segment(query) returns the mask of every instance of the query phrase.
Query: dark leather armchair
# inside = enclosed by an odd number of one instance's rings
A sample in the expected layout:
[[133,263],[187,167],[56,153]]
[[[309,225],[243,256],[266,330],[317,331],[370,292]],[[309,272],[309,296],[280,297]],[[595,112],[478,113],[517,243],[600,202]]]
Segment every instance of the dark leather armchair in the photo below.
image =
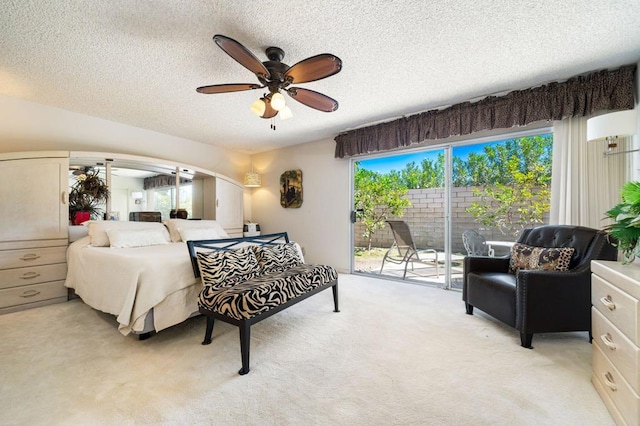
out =
[[573,247],[575,251],[572,256],[567,271],[543,270],[526,270],[520,269],[515,273],[509,273],[510,255],[503,257],[464,257],[463,296],[467,314],[472,315],[475,307],[520,331],[521,346],[531,348],[533,334],[538,333],[578,331],[588,331],[591,340],[591,280],[590,261],[598,259],[609,260],[617,260],[617,249],[610,243],[607,235],[601,231],[585,227],[561,225],[548,225],[524,230],[517,241],[531,246],[552,248]]

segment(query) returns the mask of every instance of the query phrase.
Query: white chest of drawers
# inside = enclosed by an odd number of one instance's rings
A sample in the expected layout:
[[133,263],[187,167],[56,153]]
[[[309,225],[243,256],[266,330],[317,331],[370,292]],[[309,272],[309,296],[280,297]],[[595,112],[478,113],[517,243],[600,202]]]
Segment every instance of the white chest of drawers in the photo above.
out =
[[30,241],[20,242],[0,242],[0,314],[2,314],[53,303],[63,302],[67,300],[67,290],[64,286],[67,269],[66,257],[67,239]]
[[640,268],[636,265],[623,265],[619,262],[609,261],[592,261],[592,291],[593,373],[592,382],[618,425],[640,425]]

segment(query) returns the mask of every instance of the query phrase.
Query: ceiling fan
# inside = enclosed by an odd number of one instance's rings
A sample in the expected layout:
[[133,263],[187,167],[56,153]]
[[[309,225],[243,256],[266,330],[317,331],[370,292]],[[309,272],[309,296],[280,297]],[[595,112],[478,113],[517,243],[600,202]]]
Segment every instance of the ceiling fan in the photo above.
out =
[[95,167],[91,166],[69,166],[69,170],[73,170],[72,175],[77,176],[93,172]]
[[268,92],[251,105],[251,110],[257,115],[264,119],[274,118],[280,111],[282,120],[291,117],[291,111],[286,105],[285,99],[281,92],[285,92],[293,99],[309,107],[326,112],[332,112],[338,109],[338,102],[330,97],[315,91],[299,87],[291,87],[292,84],[300,84],[319,80],[338,73],[342,67],[342,60],[333,54],[321,54],[307,58],[291,66],[282,62],[284,51],[277,47],[268,47],[265,51],[269,60],[262,62],[240,43],[235,40],[223,35],[215,35],[212,40],[224,51],[243,66],[255,74],[261,84],[251,83],[221,84],[198,87],[196,92],[208,94],[224,93],[267,88]]

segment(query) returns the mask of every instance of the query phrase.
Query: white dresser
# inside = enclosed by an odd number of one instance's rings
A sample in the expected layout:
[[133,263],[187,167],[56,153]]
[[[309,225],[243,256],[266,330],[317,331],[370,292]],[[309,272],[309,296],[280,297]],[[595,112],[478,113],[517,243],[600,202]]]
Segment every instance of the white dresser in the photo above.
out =
[[592,382],[618,425],[640,425],[640,267],[634,264],[626,265],[613,261],[592,261],[592,293],[593,373]]
[[68,292],[64,285],[67,269],[66,257],[67,239],[48,240],[17,242],[0,242],[0,314],[66,301]]

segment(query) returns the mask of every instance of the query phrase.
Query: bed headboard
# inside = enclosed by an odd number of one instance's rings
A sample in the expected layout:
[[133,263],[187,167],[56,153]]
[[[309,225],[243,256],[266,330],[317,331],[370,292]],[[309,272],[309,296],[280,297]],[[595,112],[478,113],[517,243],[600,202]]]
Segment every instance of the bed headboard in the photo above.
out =
[[232,238],[212,240],[193,240],[187,241],[187,244],[195,277],[200,277],[200,272],[198,266],[196,253],[199,251],[226,250],[235,249],[255,245],[261,246],[288,243],[289,240],[287,232],[276,233],[264,235],[238,238]]
[[129,212],[129,221],[153,222],[162,222],[161,216],[161,212],[147,211],[141,212]]

